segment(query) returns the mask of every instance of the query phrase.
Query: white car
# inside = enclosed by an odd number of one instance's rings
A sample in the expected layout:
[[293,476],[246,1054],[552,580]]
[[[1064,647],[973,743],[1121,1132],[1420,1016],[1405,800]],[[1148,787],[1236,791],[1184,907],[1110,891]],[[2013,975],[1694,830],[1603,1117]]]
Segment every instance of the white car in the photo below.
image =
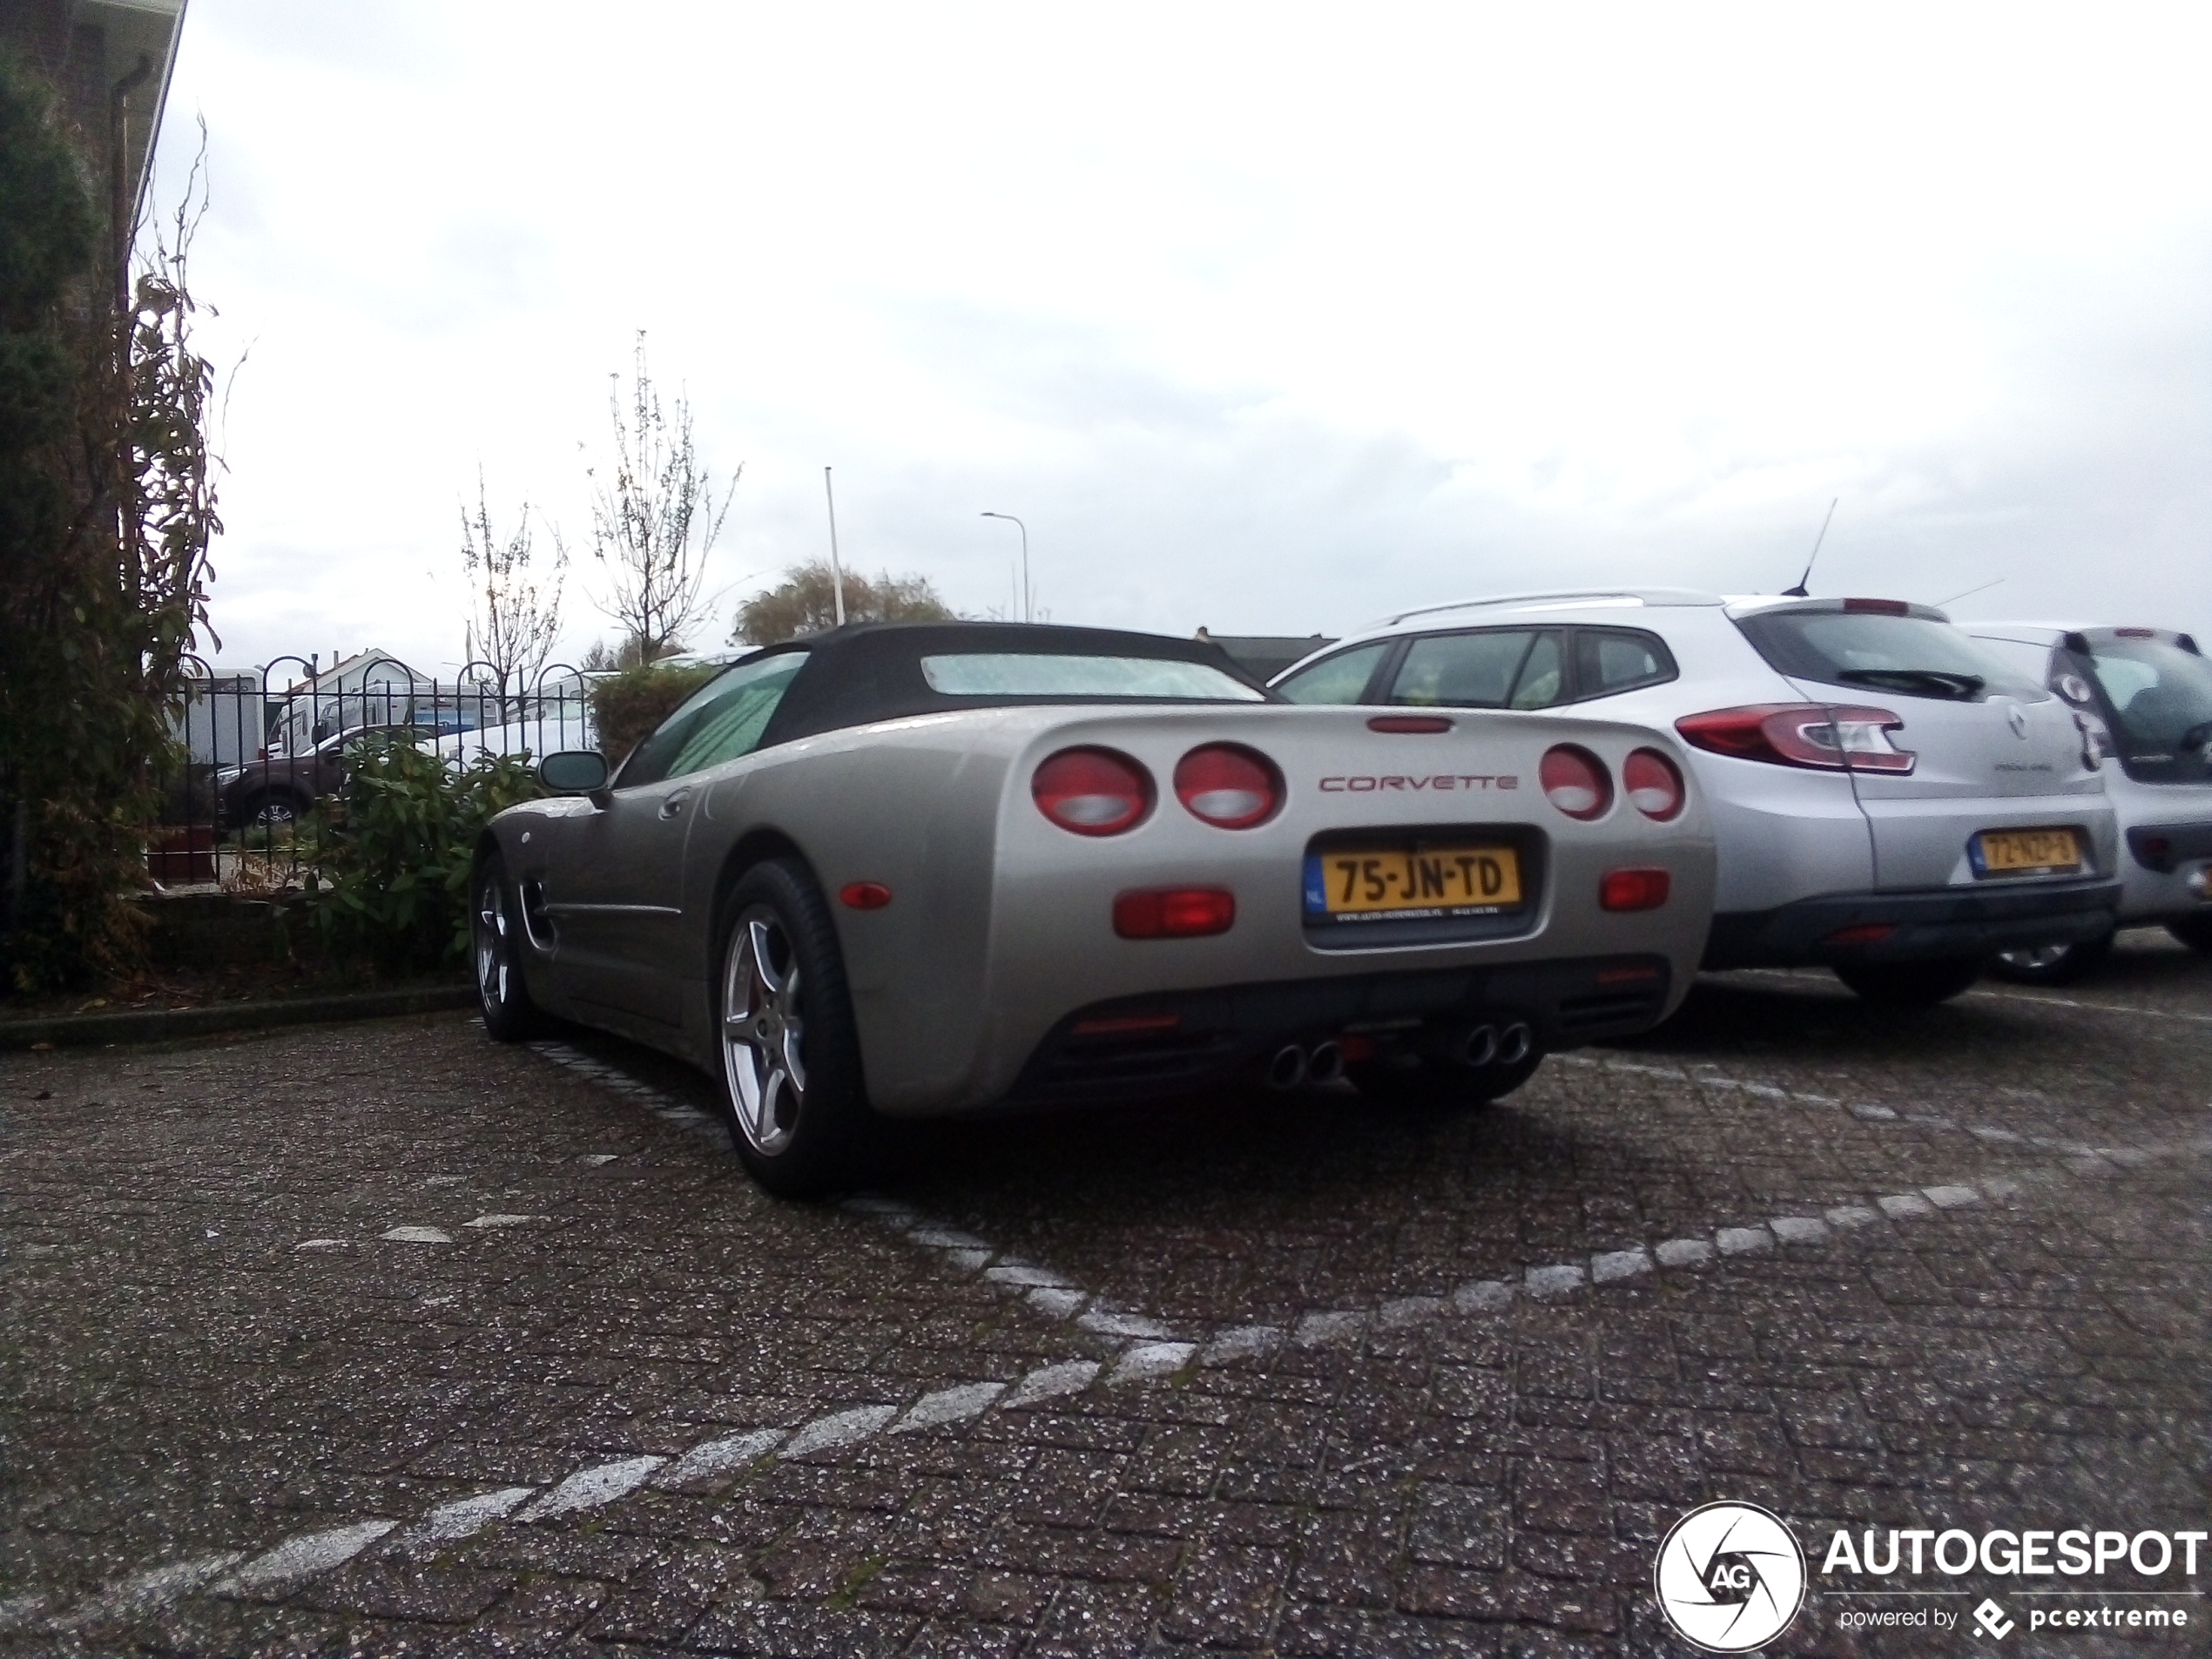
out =
[[1713,819],[1719,861],[1717,905],[1702,962],[1709,969],[1825,964],[1863,997],[1895,1006],[1929,1006],[1964,991],[1993,953],[2090,942],[2110,933],[2120,895],[2118,833],[2100,771],[2099,732],[2034,676],[2008,667],[1930,608],[1888,599],[1723,597],[1678,589],[1516,595],[1405,612],[1332,646],[1278,676],[1271,687],[1292,702],[1503,709],[1604,716],[1674,732],[1684,744]]
[[[2113,739],[2103,772],[2125,845],[2118,924],[2163,923],[2177,939],[2200,952],[2212,954],[2212,668],[2190,635],[2161,629],[2073,624],[1977,623],[1966,627],[1982,644],[2109,728]],[[2006,977],[2064,983],[2094,965],[2110,946],[2111,934],[2085,942],[2005,954],[1996,966]]]

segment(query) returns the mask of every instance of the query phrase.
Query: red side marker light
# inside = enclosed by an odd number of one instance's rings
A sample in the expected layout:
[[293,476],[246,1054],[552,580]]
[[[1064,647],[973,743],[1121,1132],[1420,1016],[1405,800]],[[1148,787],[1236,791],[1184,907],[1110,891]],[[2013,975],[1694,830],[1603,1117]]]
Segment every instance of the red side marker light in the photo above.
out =
[[1670,890],[1670,872],[1662,868],[1631,868],[1608,872],[1602,878],[1600,889],[1601,908],[1609,912],[1630,912],[1655,909],[1666,904]]
[[1821,941],[1821,944],[1831,947],[1849,947],[1871,945],[1885,941],[1897,932],[1897,925],[1883,922],[1869,922],[1849,926],[1831,933]]
[[845,886],[840,892],[840,900],[849,907],[865,911],[882,908],[892,901],[893,893],[887,886],[877,881],[857,881]]
[[1366,723],[1370,731],[1388,734],[1439,734],[1450,732],[1454,725],[1450,718],[1439,716],[1411,715],[1383,715],[1371,718]]
[[1130,939],[1192,937],[1224,934],[1234,923],[1236,910],[1234,894],[1221,888],[1129,890],[1116,896],[1113,907],[1113,922],[1117,935]]

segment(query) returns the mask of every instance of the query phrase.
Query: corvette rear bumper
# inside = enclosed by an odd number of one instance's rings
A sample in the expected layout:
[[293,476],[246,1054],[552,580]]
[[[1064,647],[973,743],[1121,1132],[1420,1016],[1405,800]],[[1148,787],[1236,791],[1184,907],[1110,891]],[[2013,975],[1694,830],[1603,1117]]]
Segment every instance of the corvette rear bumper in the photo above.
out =
[[1671,973],[1663,956],[1638,954],[1457,969],[1354,974],[1314,980],[1216,988],[1119,999],[1080,1008],[1057,1023],[1029,1058],[1006,1103],[1012,1105],[1132,1099],[1177,1094],[1253,1070],[1284,1044],[1353,1038],[1384,1046],[1480,1021],[1525,1022],[1541,1049],[1555,1050],[1645,1029],[1660,1020],[1669,1003]]
[[2117,880],[2095,880],[1905,893],[1831,895],[1801,900],[1766,911],[1720,914],[1713,921],[1701,966],[1706,969],[1962,959],[2045,945],[2086,942],[2113,931],[2122,888]]

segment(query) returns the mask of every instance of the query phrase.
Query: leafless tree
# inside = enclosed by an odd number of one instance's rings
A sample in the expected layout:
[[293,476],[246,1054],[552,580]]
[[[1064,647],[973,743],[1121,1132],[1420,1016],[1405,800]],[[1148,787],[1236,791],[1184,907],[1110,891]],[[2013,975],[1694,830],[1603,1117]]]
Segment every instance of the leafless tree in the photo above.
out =
[[619,374],[610,376],[615,454],[611,471],[604,480],[594,468],[593,550],[608,585],[605,596],[594,601],[624,631],[626,652],[636,660],[650,661],[681,647],[685,631],[702,618],[711,599],[705,591],[705,564],[742,471],[741,463],[718,509],[712,498],[711,473],[695,455],[691,406],[680,390],[665,416],[647,366],[644,330],[637,334],[627,413]]
[[502,540],[491,525],[482,470],[479,469],[479,503],[473,517],[462,502],[463,562],[470,598],[466,648],[469,659],[489,665],[496,688],[499,725],[522,718],[523,698],[534,687],[558,636],[568,556],[556,530],[552,536],[556,555],[543,572],[536,561],[529,503],[523,502],[515,530]]

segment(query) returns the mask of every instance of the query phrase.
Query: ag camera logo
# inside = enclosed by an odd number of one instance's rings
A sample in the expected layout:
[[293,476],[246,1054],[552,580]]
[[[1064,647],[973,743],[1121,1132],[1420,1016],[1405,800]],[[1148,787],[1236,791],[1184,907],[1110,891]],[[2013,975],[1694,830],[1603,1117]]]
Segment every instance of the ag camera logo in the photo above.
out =
[[1662,1541],[1655,1571],[1656,1596],[1669,1623],[1685,1640],[1710,1652],[1743,1653],[1767,1644],[1788,1628],[1803,1605],[1808,1577],[1806,1558],[1786,1525],[1777,1515],[1755,1505],[1723,1501],[1703,1505],[1677,1520]]

